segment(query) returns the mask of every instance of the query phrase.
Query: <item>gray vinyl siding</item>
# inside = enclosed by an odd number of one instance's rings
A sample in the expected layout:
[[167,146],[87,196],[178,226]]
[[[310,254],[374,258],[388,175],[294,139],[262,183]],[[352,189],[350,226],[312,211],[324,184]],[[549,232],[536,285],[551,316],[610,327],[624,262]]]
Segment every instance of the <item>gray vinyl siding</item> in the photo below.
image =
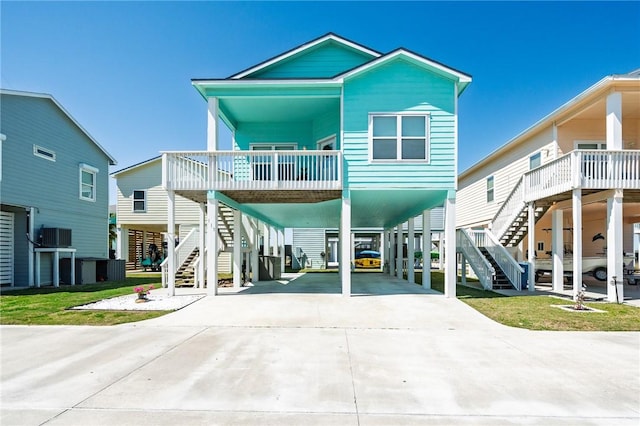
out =
[[298,256],[298,248],[300,248],[307,258],[307,266],[312,268],[319,269],[324,265],[324,259],[320,254],[326,251],[325,242],[325,228],[297,228],[292,230],[292,248],[294,256]]
[[[22,207],[36,207],[34,220],[36,232],[42,227],[55,227],[72,229],[72,246],[77,249],[77,257],[108,257],[108,175],[109,157],[79,128],[69,118],[51,99],[2,93],[0,102],[2,131],[7,137],[3,144],[3,160],[2,203]],[[95,201],[80,200],[80,166],[82,162],[97,169],[95,188]],[[55,161],[38,157],[33,154],[34,144],[55,152]],[[16,265],[16,276],[23,280],[27,275],[27,263],[21,260]],[[28,258],[16,252],[16,260]],[[18,236],[25,235],[22,230]],[[26,230],[25,223],[21,229]]]
[[291,59],[278,62],[275,66],[257,72],[249,76],[249,78],[273,79],[278,78],[329,78],[348,70],[363,64],[371,59],[370,55],[341,46],[332,41],[294,56]]

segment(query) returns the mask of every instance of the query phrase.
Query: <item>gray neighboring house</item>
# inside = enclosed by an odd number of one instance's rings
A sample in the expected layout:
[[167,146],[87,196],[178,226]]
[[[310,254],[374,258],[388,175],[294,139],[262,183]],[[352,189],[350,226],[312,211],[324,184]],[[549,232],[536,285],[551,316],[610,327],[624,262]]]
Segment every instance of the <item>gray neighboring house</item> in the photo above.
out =
[[[69,256],[69,249],[75,249],[75,257],[108,259],[108,184],[109,166],[117,164],[115,160],[62,106],[52,95],[0,89],[0,285],[5,286],[33,286],[38,280],[43,284],[54,283],[53,260],[57,254],[63,259]],[[36,270],[36,251],[40,251],[40,269]],[[54,255],[54,248],[63,248]]]

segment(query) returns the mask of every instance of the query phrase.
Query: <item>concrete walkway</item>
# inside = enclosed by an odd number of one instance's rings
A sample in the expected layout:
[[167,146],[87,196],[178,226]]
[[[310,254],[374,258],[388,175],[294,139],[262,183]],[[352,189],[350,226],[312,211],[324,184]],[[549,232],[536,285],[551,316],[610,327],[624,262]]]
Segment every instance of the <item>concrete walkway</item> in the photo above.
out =
[[207,297],[175,313],[144,322],[111,327],[1,327],[1,425],[158,425],[193,424],[352,425],[495,424],[596,425],[638,425],[640,418],[640,333],[536,332],[500,326],[459,301],[380,274],[353,274],[354,298],[341,297],[337,274],[307,274],[291,281],[263,283],[234,295],[232,288],[215,297]]

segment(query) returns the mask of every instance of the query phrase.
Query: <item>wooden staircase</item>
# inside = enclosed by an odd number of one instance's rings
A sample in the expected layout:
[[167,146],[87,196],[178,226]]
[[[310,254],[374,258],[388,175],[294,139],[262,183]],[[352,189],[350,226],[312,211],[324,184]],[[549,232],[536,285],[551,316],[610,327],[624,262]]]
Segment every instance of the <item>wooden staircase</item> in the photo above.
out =
[[[501,236],[499,240],[502,245],[506,247],[512,247],[518,245],[526,235],[528,231],[528,207],[524,205],[517,216],[511,224],[505,233]],[[534,212],[535,219],[534,222],[536,222],[547,212],[551,205],[544,205],[540,206],[536,205]]]
[[495,271],[495,275],[493,279],[492,285],[492,289],[496,290],[503,289],[514,289],[511,283],[498,264],[484,247],[479,247],[480,251],[486,259],[486,260],[490,262],[493,267]]
[[199,256],[199,249],[195,248],[189,255],[183,263],[178,269],[175,276],[175,286],[194,286],[194,277],[195,273],[193,265],[195,261]]

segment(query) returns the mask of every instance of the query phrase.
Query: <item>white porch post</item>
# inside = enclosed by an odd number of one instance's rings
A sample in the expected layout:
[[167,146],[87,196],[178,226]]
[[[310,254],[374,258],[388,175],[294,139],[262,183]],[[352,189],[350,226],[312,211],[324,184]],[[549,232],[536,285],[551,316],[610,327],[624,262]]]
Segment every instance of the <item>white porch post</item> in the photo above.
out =
[[282,230],[278,230],[278,247],[280,258],[280,272],[283,273],[285,272],[285,240],[284,229],[280,229]]
[[445,202],[445,237],[444,241],[446,245],[445,248],[445,284],[444,282],[445,297],[452,298],[456,298],[456,285],[457,281],[456,260],[456,219],[455,198],[447,198]]
[[208,99],[208,105],[207,138],[207,150],[210,152],[218,150],[218,136],[219,132],[218,119],[218,98],[213,97]]
[[218,273],[218,227],[218,212],[219,202],[215,199],[207,199],[207,231],[206,235],[207,243],[207,291],[208,295],[214,296],[217,295]]
[[395,257],[395,242],[396,238],[395,233],[395,229],[392,227],[389,231],[389,247],[388,268],[388,272],[390,276],[395,275],[395,266],[396,262]]
[[581,188],[573,189],[572,199],[573,231],[573,293],[574,301],[582,286],[582,199]]
[[205,203],[199,203],[199,244],[198,242],[199,250],[199,258],[200,260],[198,264],[198,282],[193,284],[197,288],[204,288],[205,278],[205,266],[206,228],[206,207]]
[[242,231],[242,212],[236,209],[237,210],[233,210],[233,287],[237,289],[241,287],[242,281],[242,247],[241,243]]
[[340,257],[340,274],[342,285],[342,292],[343,296],[351,297],[351,247],[351,205],[350,194],[348,190],[343,190],[341,212],[340,235],[340,242],[341,246]]
[[411,217],[408,222],[408,234],[407,257],[407,279],[409,283],[414,284],[415,282],[415,271],[414,267],[415,257],[415,217]]
[[[29,215],[28,224],[27,223],[30,240],[28,243],[28,283],[29,287],[34,286],[35,282],[35,273],[40,273],[39,267],[35,270],[35,261],[34,244],[30,241],[34,240],[35,228],[35,218],[36,210],[34,207],[30,207],[28,210]],[[74,280],[75,278],[75,274],[73,270],[76,261],[72,260],[71,269],[72,267],[72,274],[71,279]]]
[[402,262],[403,256],[403,244],[404,240],[403,223],[396,226],[397,233],[396,248],[396,277],[401,280],[403,279],[403,266]]
[[389,258],[388,239],[388,230],[384,229],[382,233],[382,237],[381,242],[382,240],[380,254],[381,252],[381,267],[384,269],[385,262],[387,262]]
[[270,226],[264,222],[263,227],[264,231],[263,236],[263,255],[266,256],[270,256],[271,254],[270,249],[271,245],[270,241],[271,239],[270,230]]
[[251,220],[252,227],[253,241],[251,261],[251,270],[252,274],[251,281],[253,284],[259,280],[259,244],[260,240],[259,231],[259,224],[257,219]]
[[616,189],[613,197],[607,199],[607,298],[609,302],[623,303],[624,298],[623,273],[623,208],[622,204],[623,198],[623,191],[620,189]]
[[564,287],[564,269],[563,265],[564,251],[563,228],[563,210],[557,209],[552,211],[552,254],[553,258],[552,273],[552,284],[554,292],[561,292]]
[[168,216],[166,237],[167,247],[168,291],[169,296],[175,296],[175,235],[175,192],[172,190],[167,190],[167,210]]
[[273,235],[272,242],[272,248],[271,252],[273,256],[277,257],[278,255],[278,237],[277,230],[275,227],[271,227],[270,230],[272,232],[269,232]]
[[422,227],[423,231],[422,238],[423,263],[422,284],[423,288],[427,289],[431,288],[431,219],[431,210],[424,210],[422,217]]
[[440,271],[444,270],[444,256],[445,258],[444,251],[444,234],[443,232],[439,232],[439,254],[438,267]]
[[607,150],[619,150],[623,149],[622,138],[622,92],[613,92],[606,97],[606,142]]
[[530,265],[529,270],[528,277],[529,283],[528,290],[531,292],[535,291],[535,264],[536,260],[535,256],[536,254],[535,211],[535,205],[532,201],[528,205],[528,261]]

